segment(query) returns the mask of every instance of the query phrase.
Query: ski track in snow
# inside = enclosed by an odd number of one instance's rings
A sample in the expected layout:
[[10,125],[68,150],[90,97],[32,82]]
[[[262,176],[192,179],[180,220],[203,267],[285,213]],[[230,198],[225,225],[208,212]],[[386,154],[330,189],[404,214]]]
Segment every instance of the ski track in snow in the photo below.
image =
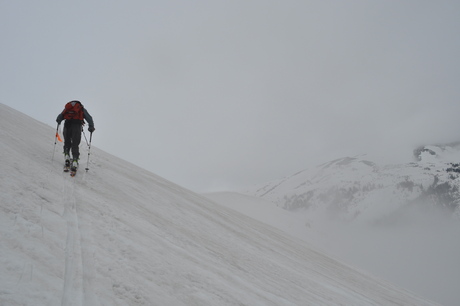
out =
[[63,205],[64,209],[63,216],[67,224],[67,234],[65,250],[65,265],[64,282],[61,305],[62,306],[93,305],[99,305],[96,297],[93,291],[92,263],[90,261],[90,253],[84,249],[84,237],[82,227],[79,221],[78,210],[79,203],[78,198],[78,184],[85,176],[83,172],[79,172],[78,176],[70,177],[69,173],[64,173],[63,186]]
[[78,230],[78,218],[76,210],[76,202],[74,193],[75,189],[75,182],[70,183],[64,179],[63,200],[64,211],[63,216],[67,224],[67,234],[65,250],[65,267],[63,292],[61,305],[65,306],[82,305],[82,274],[81,253],[80,234]]

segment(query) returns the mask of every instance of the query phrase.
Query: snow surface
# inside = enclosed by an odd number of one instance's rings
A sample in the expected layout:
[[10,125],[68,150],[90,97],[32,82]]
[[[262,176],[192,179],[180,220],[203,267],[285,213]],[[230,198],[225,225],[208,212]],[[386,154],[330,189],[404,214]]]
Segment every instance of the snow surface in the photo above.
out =
[[[89,172],[85,172],[87,152],[83,142],[80,171],[74,179],[62,171],[61,142],[57,145],[53,162],[54,129],[0,103],[0,189],[0,305],[244,305],[434,305],[427,300],[389,283],[353,269],[314,250],[300,240],[295,239],[272,227],[219,205],[205,198],[100,150],[93,146],[91,150]],[[92,141],[97,144],[97,130]]]

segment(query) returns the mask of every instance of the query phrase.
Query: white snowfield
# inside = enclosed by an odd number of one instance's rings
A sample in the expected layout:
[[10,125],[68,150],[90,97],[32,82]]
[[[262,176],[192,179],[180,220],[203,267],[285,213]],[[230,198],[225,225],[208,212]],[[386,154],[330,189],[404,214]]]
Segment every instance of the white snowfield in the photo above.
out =
[[[89,172],[85,173],[87,153],[83,139],[80,171],[74,179],[62,171],[61,142],[57,145],[53,163],[54,129],[8,107],[0,104],[0,204],[0,305],[252,305],[434,305],[428,301],[393,285],[357,271],[314,250],[300,240],[296,240],[269,226],[216,204],[209,200],[100,150],[93,146],[91,150]],[[97,130],[93,138],[93,144],[97,143]]]

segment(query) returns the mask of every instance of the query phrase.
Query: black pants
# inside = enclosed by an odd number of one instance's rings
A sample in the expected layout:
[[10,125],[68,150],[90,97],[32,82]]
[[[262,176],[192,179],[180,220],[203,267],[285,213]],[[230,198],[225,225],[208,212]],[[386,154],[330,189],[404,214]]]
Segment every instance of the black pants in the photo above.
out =
[[78,120],[66,120],[64,126],[63,134],[64,136],[64,153],[68,155],[71,149],[72,155],[73,159],[79,159],[79,145],[81,141],[82,122]]

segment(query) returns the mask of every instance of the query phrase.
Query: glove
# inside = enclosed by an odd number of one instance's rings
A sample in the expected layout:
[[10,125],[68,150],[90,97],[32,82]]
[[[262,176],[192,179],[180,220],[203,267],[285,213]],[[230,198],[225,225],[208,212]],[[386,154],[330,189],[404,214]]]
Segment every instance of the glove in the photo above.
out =
[[95,130],[95,128],[93,127],[89,127],[88,130],[90,133],[94,132]]

